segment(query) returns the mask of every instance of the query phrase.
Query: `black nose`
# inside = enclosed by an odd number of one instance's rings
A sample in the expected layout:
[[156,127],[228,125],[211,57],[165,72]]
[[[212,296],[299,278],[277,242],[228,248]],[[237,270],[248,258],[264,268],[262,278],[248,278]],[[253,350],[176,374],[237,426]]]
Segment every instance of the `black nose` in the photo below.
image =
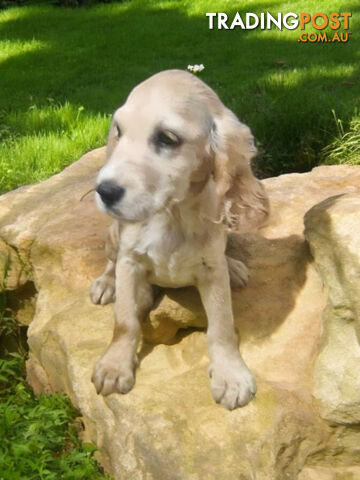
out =
[[125,193],[125,189],[117,184],[110,181],[103,181],[96,187],[96,191],[100,196],[103,202],[109,207],[119,200],[123,197]]

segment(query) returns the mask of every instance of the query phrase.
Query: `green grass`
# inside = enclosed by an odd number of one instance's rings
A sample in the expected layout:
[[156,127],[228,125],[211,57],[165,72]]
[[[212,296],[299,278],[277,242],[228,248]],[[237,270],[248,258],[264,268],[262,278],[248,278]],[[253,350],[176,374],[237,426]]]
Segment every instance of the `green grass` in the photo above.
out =
[[90,444],[82,444],[78,438],[75,420],[79,413],[72,407],[68,398],[64,394],[43,395],[37,399],[24,382],[23,375],[24,366],[22,357],[17,354],[13,354],[4,359],[0,359],[0,480],[102,480],[111,477],[106,477],[100,472],[94,457],[95,447]]
[[6,263],[0,287],[0,363],[0,480],[110,480],[109,476],[104,476],[94,457],[96,447],[91,444],[82,444],[78,436],[78,430],[81,423],[75,419],[81,414],[71,405],[69,398],[63,394],[43,395],[37,398],[25,382],[25,360],[27,352],[24,330],[16,321],[14,314],[9,307],[7,281],[11,266],[9,259]]
[[323,152],[325,163],[332,164],[341,164],[360,165],[360,114],[355,114],[350,123],[349,131],[345,132],[343,124],[341,120],[337,118],[334,111],[334,116],[338,129],[338,135],[331,144],[324,148]]
[[[90,149],[106,142],[106,132],[112,111],[122,103],[133,86],[156,71],[169,68],[186,68],[187,64],[202,63],[206,66],[200,77],[217,91],[223,100],[242,120],[250,125],[263,152],[258,167],[265,176],[291,171],[304,171],[319,163],[322,149],[333,140],[337,133],[331,110],[341,119],[346,131],[360,101],[360,38],[359,27],[360,7],[355,0],[350,4],[340,0],[302,1],[288,2],[277,0],[247,0],[230,2],[223,0],[176,1],[134,0],[128,2],[97,5],[90,8],[66,9],[43,4],[11,8],[0,12],[0,134],[3,141],[0,147],[0,191],[6,191],[22,184],[38,181],[58,171]],[[352,38],[347,44],[301,44],[297,42],[300,30],[238,31],[209,30],[205,11],[224,11],[231,17],[236,10],[243,12],[313,12],[352,11],[351,24]]]
[[82,106],[76,107],[67,102],[62,105],[56,105],[49,99],[48,103],[40,107],[33,105],[25,112],[13,109],[0,115],[1,122],[0,133],[3,143],[0,149],[0,191],[7,191],[17,186],[42,180],[60,171],[67,165],[90,149],[103,144],[108,126],[108,117],[100,114],[87,114]]

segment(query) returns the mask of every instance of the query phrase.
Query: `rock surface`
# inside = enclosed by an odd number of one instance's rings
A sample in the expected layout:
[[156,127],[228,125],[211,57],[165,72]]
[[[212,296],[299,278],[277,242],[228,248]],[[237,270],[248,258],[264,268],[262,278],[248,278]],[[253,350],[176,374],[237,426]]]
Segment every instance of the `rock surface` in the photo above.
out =
[[[258,395],[247,407],[230,412],[212,402],[207,373],[208,358],[204,331],[198,329],[206,323],[198,295],[193,289],[168,290],[144,325],[144,338],[135,388],[127,395],[97,396],[90,379],[94,363],[110,341],[113,324],[112,306],[93,306],[87,296],[91,281],[101,273],[105,262],[103,248],[109,219],[96,210],[92,195],[81,198],[93,185],[96,173],[104,161],[104,149],[98,149],[88,154],[58,175],[38,185],[25,187],[0,197],[0,260],[2,268],[11,254],[11,273],[8,287],[20,293],[26,284],[36,286],[35,314],[29,328],[30,357],[27,365],[29,381],[37,393],[65,391],[83,415],[85,427],[84,438],[98,444],[103,465],[120,480],[213,480],[345,479],[359,478],[360,404],[359,373],[355,366],[358,356],[359,302],[356,294],[359,284],[359,223],[353,210],[360,205],[360,167],[335,166],[315,168],[311,173],[285,175],[264,181],[272,204],[272,218],[260,233],[233,237],[229,247],[233,256],[245,259],[250,269],[250,282],[246,288],[233,290],[233,304],[237,326],[241,334],[241,350],[258,383]],[[318,205],[307,215],[306,233],[311,249],[303,236],[303,218],[307,211],[327,198],[339,194],[346,195]],[[325,336],[321,331],[325,321]]]
[[310,244],[312,254],[319,269],[322,278],[328,290],[328,301],[323,317],[325,329],[320,353],[316,361],[314,372],[314,395],[320,402],[322,416],[330,421],[347,424],[360,424],[360,418],[360,288],[360,195],[348,195],[331,197],[313,207],[305,216],[305,235]]

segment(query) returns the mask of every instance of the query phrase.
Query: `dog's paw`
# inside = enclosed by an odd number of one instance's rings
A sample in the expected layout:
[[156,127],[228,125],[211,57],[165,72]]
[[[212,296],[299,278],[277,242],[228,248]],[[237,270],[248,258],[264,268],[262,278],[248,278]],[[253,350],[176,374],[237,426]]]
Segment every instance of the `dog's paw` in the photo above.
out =
[[255,379],[240,357],[238,359],[225,361],[221,360],[212,364],[209,369],[211,389],[214,400],[230,410],[247,405],[255,396],[257,389]]
[[115,279],[106,275],[102,275],[96,279],[92,284],[90,290],[90,297],[91,301],[95,304],[99,304],[104,305],[115,301]]
[[230,279],[230,284],[232,288],[243,287],[247,285],[249,277],[248,269],[244,263],[231,257],[226,257],[227,260]]
[[91,379],[95,387],[97,393],[105,396],[114,393],[127,394],[133,387],[135,382],[134,367],[131,365],[124,365],[124,363],[116,362],[106,354],[98,360],[94,368],[94,371]]

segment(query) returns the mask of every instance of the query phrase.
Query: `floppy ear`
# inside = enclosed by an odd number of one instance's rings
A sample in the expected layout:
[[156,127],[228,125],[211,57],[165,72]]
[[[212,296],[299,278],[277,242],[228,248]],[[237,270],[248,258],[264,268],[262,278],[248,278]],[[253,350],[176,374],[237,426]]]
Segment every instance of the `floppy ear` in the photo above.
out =
[[211,133],[211,149],[214,153],[214,176],[217,186],[217,193],[220,200],[221,212],[230,231],[238,233],[248,232],[256,229],[266,220],[269,214],[269,202],[264,188],[260,181],[256,179],[251,170],[251,160],[257,153],[253,137],[249,128],[240,122],[230,110],[226,109],[221,117],[215,118]]

